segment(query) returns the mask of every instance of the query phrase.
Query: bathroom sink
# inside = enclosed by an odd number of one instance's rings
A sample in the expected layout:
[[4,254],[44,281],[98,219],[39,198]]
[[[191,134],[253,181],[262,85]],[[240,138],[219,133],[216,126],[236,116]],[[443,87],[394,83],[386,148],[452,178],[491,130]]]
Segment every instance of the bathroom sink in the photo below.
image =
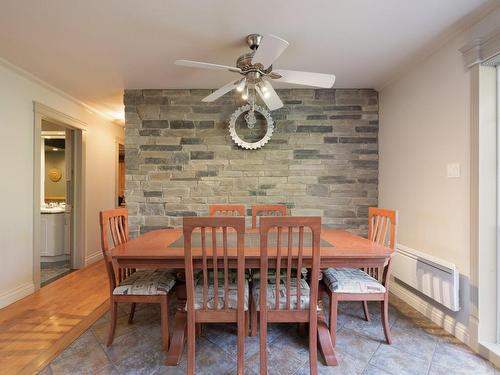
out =
[[41,209],[41,213],[63,213],[65,212],[65,208],[61,207],[42,207]]

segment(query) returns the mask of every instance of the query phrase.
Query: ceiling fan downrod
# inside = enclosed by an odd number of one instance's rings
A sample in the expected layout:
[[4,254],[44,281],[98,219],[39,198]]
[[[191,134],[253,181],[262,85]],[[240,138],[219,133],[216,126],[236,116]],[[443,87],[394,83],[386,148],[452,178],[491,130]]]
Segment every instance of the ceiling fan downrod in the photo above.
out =
[[258,34],[250,34],[246,37],[246,41],[250,48],[251,49],[254,51],[258,48],[262,39],[262,35]]

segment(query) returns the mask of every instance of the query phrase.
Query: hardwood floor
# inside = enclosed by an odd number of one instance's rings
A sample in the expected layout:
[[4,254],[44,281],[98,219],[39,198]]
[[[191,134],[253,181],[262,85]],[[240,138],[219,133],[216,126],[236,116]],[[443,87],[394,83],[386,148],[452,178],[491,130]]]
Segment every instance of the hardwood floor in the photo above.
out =
[[106,272],[102,261],[81,270],[76,271],[52,283],[33,294],[5,308],[0,310],[0,366],[2,374],[35,374],[42,369],[58,354],[77,338],[105,312],[109,309],[109,293]]

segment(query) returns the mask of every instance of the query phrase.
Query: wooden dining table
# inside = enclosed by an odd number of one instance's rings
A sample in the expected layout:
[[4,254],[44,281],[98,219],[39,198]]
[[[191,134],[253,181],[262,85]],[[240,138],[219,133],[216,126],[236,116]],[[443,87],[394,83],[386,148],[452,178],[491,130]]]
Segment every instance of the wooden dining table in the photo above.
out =
[[[157,230],[149,232],[116,247],[111,250],[111,256],[116,267],[123,268],[146,268],[175,269],[182,273],[184,266],[184,259],[183,236],[182,228]],[[376,244],[367,239],[344,230],[333,229],[322,227],[320,249],[321,255],[320,266],[322,270],[331,267],[354,267],[358,268],[373,267],[382,267],[393,254],[393,250],[387,247]],[[182,282],[178,282],[175,291],[178,303],[174,321],[174,326],[166,361],[167,365],[176,366],[180,361],[184,346],[187,318],[185,310],[185,287]],[[318,333],[319,347],[326,365],[334,366],[338,363],[330,336],[328,326],[322,310],[318,310]],[[245,232],[245,268],[258,269],[260,265],[259,229],[249,229]],[[311,264],[310,249],[304,249],[303,266],[307,268]],[[193,248],[193,259],[198,258],[201,263],[201,249]],[[229,245],[228,254],[236,257],[235,249]],[[272,263],[273,253],[270,246],[269,258]],[[322,305],[321,301],[317,302]]]

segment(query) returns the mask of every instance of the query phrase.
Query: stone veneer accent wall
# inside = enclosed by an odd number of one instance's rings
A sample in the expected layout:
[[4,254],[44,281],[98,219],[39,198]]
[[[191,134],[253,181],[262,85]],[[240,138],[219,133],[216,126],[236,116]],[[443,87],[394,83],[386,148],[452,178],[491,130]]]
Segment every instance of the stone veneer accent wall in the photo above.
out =
[[238,95],[229,94],[213,103],[204,103],[200,100],[212,90],[125,90],[126,199],[129,210],[131,236],[154,229],[182,226],[182,215],[207,215],[207,203],[243,203],[250,209],[252,203],[286,203],[292,215],[321,215],[325,225],[348,229],[366,235],[368,207],[378,205],[378,93],[370,89],[293,89],[277,90],[286,106],[271,113],[276,126],[272,140],[260,150],[243,150],[233,144],[228,131],[229,116],[242,102]]

